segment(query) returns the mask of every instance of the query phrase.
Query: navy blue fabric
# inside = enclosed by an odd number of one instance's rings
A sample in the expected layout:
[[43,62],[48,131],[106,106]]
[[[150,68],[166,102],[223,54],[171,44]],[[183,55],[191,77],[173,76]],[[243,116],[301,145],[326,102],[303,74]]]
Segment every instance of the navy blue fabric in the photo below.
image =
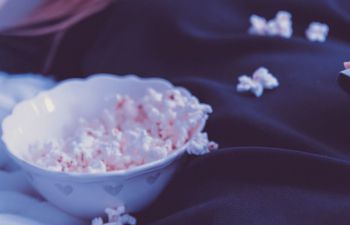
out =
[[[238,1],[230,0],[135,0],[119,2],[100,31],[100,35],[82,62],[83,74],[103,72],[122,74],[136,73],[145,76],[158,76],[166,78],[178,85],[185,86],[202,101],[211,104],[214,110],[206,128],[211,138],[219,143],[223,149],[206,157],[193,158],[171,183],[154,205],[138,215],[141,224],[168,225],[172,224],[229,225],[309,225],[350,224],[350,97],[339,88],[336,81],[342,62],[350,58],[350,1],[328,0],[309,1],[297,0]],[[272,19],[278,10],[287,10],[293,14],[294,36],[290,39],[251,36],[247,33],[250,15],[254,13]],[[250,74],[260,66],[266,66],[281,82],[280,88],[265,94],[260,98],[239,94],[235,90],[238,75]],[[326,22],[330,27],[330,36],[326,43],[311,43],[305,37],[304,32],[311,21]]]
[[40,73],[44,65],[49,49],[51,42],[51,36],[35,37],[22,37],[4,36],[0,36],[0,70],[5,71],[9,73],[26,73],[31,72]]
[[[203,102],[211,104],[214,109],[206,128],[211,138],[220,144],[221,149],[214,153],[203,157],[190,157],[187,165],[180,171],[157,201],[147,209],[137,214],[140,224],[170,225],[174,224],[189,225],[348,225],[350,221],[350,97],[338,87],[336,81],[338,73],[342,68],[342,62],[350,58],[350,2],[346,0],[239,0],[124,0],[118,2],[110,9],[100,15],[103,19],[96,25],[94,18],[73,28],[64,40],[52,71],[60,79],[75,76],[86,76],[93,73],[136,74],[147,77],[162,77],[187,88]],[[250,15],[254,13],[271,19],[278,10],[287,10],[293,14],[294,35],[291,39],[252,36],[247,33]],[[261,98],[240,94],[235,91],[238,75],[250,74],[260,66],[266,66],[279,79],[281,86],[275,90],[265,93]],[[326,22],[330,27],[329,39],[324,43],[312,43],[305,38],[304,32],[311,21]],[[68,57],[74,53],[76,57]]]

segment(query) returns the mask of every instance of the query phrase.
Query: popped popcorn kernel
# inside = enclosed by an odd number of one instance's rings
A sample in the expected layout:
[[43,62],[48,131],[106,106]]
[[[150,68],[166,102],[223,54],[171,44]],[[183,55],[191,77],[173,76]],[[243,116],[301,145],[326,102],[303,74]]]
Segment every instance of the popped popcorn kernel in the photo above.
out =
[[266,19],[260,16],[256,15],[253,14],[250,18],[251,27],[249,29],[249,33],[259,35],[267,35],[267,23]]
[[99,218],[94,218],[91,223],[91,225],[104,225],[102,218],[98,217]]
[[277,78],[272,75],[266,68],[262,67],[260,67],[253,73],[252,77],[250,77],[246,75],[239,76],[238,79],[239,82],[236,87],[237,92],[251,92],[257,97],[261,97],[264,91],[264,89],[266,89],[270,90],[278,87],[279,85]]
[[195,136],[193,140],[189,145],[187,149],[187,151],[189,154],[196,155],[203,155],[215,150],[219,147],[217,143],[210,141],[208,141],[208,137],[207,133],[199,133],[199,134]]
[[105,212],[107,215],[108,220],[107,223],[104,223],[102,218],[101,217],[95,218],[92,220],[91,225],[136,225],[137,223],[137,219],[132,216],[126,213],[125,212],[125,208],[124,206],[120,206],[116,208],[107,208],[106,207]]
[[276,15],[273,19],[267,21],[264,17],[258,16],[253,14],[250,18],[251,27],[249,29],[249,33],[254,35],[267,36],[279,36],[285,38],[289,38],[292,36],[293,32],[292,23],[292,19],[291,21],[292,16],[289,12],[283,11],[278,11]]
[[[63,172],[96,173],[102,173],[119,170],[124,170],[162,159],[191,142],[199,142],[194,144],[198,149],[202,143],[205,152],[209,152],[209,142],[205,133],[200,133],[201,140],[194,136],[199,132],[200,126],[207,118],[212,109],[209,105],[200,103],[197,98],[186,94],[180,89],[175,88],[161,92],[150,88],[142,98],[134,99],[127,95],[116,95],[114,103],[109,108],[103,109],[100,116],[94,119],[79,118],[78,123],[73,133],[66,137],[57,139],[50,139],[36,142],[29,146],[25,159],[40,167],[51,170]],[[195,150],[193,146],[189,152],[196,153],[201,150]]]
[[278,80],[264,67],[259,67],[253,74],[253,80],[254,80],[260,83],[266,89],[273,89],[279,86]]
[[305,33],[307,38],[309,41],[318,42],[325,42],[327,38],[329,30],[329,26],[327,24],[316,22],[311,22]]
[[246,92],[250,91],[251,92],[257,97],[258,97],[262,96],[263,92],[263,85],[259,82],[253,79],[246,75],[243,75],[238,78],[239,83],[237,84],[236,89],[239,92]]

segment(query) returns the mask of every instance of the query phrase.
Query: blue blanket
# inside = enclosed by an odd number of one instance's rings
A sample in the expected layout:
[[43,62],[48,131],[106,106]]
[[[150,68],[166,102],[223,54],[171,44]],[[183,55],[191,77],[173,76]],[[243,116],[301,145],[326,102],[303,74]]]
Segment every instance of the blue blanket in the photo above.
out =
[[[350,59],[350,4],[348,0],[240,0],[122,0],[106,11],[81,23],[66,33],[50,71],[58,79],[104,72],[116,74],[136,74],[148,77],[156,76],[168,79],[177,85],[185,86],[203,102],[212,104],[214,111],[208,122],[206,129],[211,139],[217,141],[221,147],[219,151],[202,157],[194,158],[180,171],[157,201],[148,208],[136,215],[140,224],[165,225],[316,225],[350,225],[350,97],[339,88],[336,81],[343,61]],[[28,50],[24,60],[15,61],[13,48],[0,49],[0,56],[11,54],[12,58],[4,57],[0,65],[8,71],[39,71],[40,61],[45,55],[45,41],[0,38],[0,43]],[[256,14],[270,19],[280,10],[289,11],[293,16],[293,36],[289,39],[277,37],[255,36],[248,34],[250,15]],[[279,79],[280,87],[265,94],[260,98],[235,92],[237,78],[243,74],[250,74],[259,66],[265,66]],[[309,42],[304,33],[311,21],[327,23],[330,28],[329,38],[323,43]],[[28,210],[23,208],[3,211],[45,223],[49,222],[41,210],[53,208],[45,206],[36,210],[37,215],[18,213]],[[79,224],[79,221],[65,214],[59,214],[56,224]],[[15,185],[23,194],[14,193],[14,200],[18,195],[26,199],[30,190],[16,180]],[[22,175],[16,171],[13,176],[4,175],[9,179]],[[26,47],[25,44],[39,46],[35,48]],[[51,219],[49,224],[55,224],[55,220]],[[42,204],[30,198],[37,205]],[[14,217],[5,214],[6,219]]]

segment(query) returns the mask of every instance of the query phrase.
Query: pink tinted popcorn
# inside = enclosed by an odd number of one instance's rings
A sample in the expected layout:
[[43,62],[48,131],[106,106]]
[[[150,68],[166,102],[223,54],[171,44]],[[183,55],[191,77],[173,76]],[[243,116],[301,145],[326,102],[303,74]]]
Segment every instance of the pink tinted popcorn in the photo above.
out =
[[200,103],[197,98],[186,94],[180,87],[162,92],[150,88],[146,95],[138,99],[134,99],[126,95],[117,95],[115,102],[111,107],[103,110],[99,118],[88,120],[81,118],[73,134],[61,139],[51,139],[32,144],[29,148],[26,159],[40,167],[56,171],[68,172],[97,173],[119,170],[124,170],[138,166],[161,159],[189,143],[191,154],[201,154],[216,146],[207,140],[207,134],[201,133],[195,137],[202,123],[212,111],[209,105]]
[[323,23],[316,22],[312,22],[307,29],[305,33],[308,40],[311,41],[318,42],[322,42],[326,41],[328,35],[329,29],[328,25]]

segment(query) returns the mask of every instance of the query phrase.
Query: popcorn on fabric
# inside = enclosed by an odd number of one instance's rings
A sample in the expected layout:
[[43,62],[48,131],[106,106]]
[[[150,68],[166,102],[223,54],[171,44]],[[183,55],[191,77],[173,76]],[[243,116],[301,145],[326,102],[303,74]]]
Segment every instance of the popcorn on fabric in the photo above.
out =
[[259,16],[253,14],[250,18],[251,27],[249,29],[249,33],[254,35],[269,36],[278,36],[286,38],[290,38],[291,37],[293,33],[291,15],[289,12],[284,11],[280,11],[276,14],[275,18],[268,21],[263,17]]
[[250,18],[251,28],[250,26],[249,33],[259,35],[267,35],[267,23],[266,19],[260,16],[256,15],[253,14]]
[[137,222],[136,218],[133,217],[125,212],[125,207],[123,206],[119,206],[121,207],[113,208],[106,208],[105,210],[105,214],[106,212],[108,218],[108,222],[106,223],[104,223],[102,218],[101,217],[95,218],[92,220],[91,225],[135,225],[138,223]]
[[104,225],[103,219],[100,217],[96,218],[94,218],[91,223],[91,225]]
[[307,29],[305,33],[307,38],[309,41],[318,42],[325,42],[327,38],[329,31],[329,26],[326,24],[318,22],[312,22]]
[[261,97],[265,89],[271,90],[278,87],[279,85],[277,78],[272,75],[266,68],[262,67],[260,67],[253,73],[252,77],[246,76],[248,75],[243,75],[238,78],[239,83],[237,84],[236,89],[239,92],[251,92],[257,97]]
[[239,92],[246,92],[250,91],[251,92],[257,97],[258,97],[262,96],[263,92],[263,85],[259,82],[246,75],[243,75],[238,78],[239,83],[237,84],[236,89]]
[[92,120],[80,119],[73,135],[60,139],[50,139],[36,142],[29,146],[26,160],[40,167],[51,170],[65,172],[100,173],[119,170],[125,170],[164,158],[187,144],[191,145],[190,152],[197,153],[201,151],[207,152],[216,145],[207,140],[207,134],[201,133],[198,137],[194,137],[198,132],[202,123],[212,111],[211,106],[199,102],[197,98],[185,94],[179,89],[176,88],[161,92],[151,89],[140,99],[134,99],[127,95],[117,95],[114,104],[102,111],[100,117]]
[[266,68],[262,67],[259,67],[253,74],[253,80],[257,81],[258,82],[262,85],[264,89],[273,89],[279,86],[279,84],[277,78],[272,75]]

